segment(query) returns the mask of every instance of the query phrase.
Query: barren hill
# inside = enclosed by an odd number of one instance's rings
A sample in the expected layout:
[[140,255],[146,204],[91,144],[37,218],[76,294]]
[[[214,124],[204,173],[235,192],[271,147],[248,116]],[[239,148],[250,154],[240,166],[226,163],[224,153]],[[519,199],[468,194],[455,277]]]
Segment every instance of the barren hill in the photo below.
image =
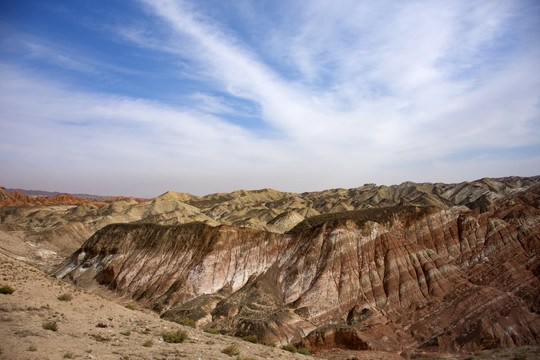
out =
[[[368,189],[332,190],[318,194],[293,195],[264,190],[255,194],[266,202],[257,206],[276,210],[278,204],[303,204],[317,212],[351,206],[357,210],[332,212],[306,219],[285,234],[229,225],[211,226],[201,221],[182,225],[128,224],[109,225],[97,232],[55,270],[54,274],[84,287],[105,286],[123,296],[131,298],[174,320],[192,319],[202,326],[212,326],[234,336],[256,335],[265,343],[293,343],[307,347],[314,352],[337,348],[353,350],[392,350],[398,352],[446,352],[465,353],[477,350],[537,344],[540,339],[540,279],[540,185],[522,190],[539,179],[505,179],[505,181],[484,179],[477,183],[452,186],[437,184],[407,184],[365,193]],[[254,201],[246,191],[234,197],[219,195],[206,203],[199,199],[187,199],[182,211],[194,216],[220,206],[227,208]],[[375,209],[371,203],[392,205]],[[170,195],[160,199],[169,205]]]
[[[11,204],[0,209],[0,252],[47,270],[55,268],[54,274],[89,290],[115,294],[122,301],[131,301],[178,322],[189,317],[201,327],[211,326],[234,336],[256,335],[262,342],[303,346],[327,358],[341,359],[364,356],[363,349],[391,351],[406,354],[468,354],[482,350],[496,358],[495,349],[539,343],[540,303],[540,176],[525,178],[484,179],[456,184],[407,183],[391,186],[366,185],[352,189],[338,189],[298,194],[267,189],[200,196],[170,191],[149,201],[127,198],[108,199],[112,202],[70,204],[70,197],[27,205],[34,199],[23,194],[0,191],[0,200]],[[40,348],[59,339],[45,330],[45,343],[37,326],[14,326],[22,321],[35,321],[34,316],[60,316],[70,330],[64,340],[88,342],[89,329],[82,335],[73,329],[73,310],[87,315],[79,324],[90,321],[86,306],[80,303],[72,309],[64,305],[51,312],[42,307],[5,308],[6,320],[10,348],[26,345],[12,332],[33,336]],[[41,284],[41,276],[34,268],[28,275],[26,265],[2,257],[4,282],[25,284],[12,304],[38,299],[33,283]],[[73,289],[49,279],[37,289]],[[135,344],[115,333],[111,338],[132,349]],[[113,320],[114,327],[128,326],[127,320]],[[142,349],[127,355],[155,354]],[[108,311],[115,311],[113,305],[101,304]],[[151,329],[163,330],[163,325],[147,326]],[[155,351],[165,351],[160,342]]]
[[[15,291],[11,294],[0,293],[0,316],[2,324],[0,328],[0,359],[13,360],[72,359],[98,359],[102,360],[133,359],[211,359],[222,360],[232,358],[222,351],[232,346],[238,350],[237,355],[244,359],[289,359],[306,360],[312,358],[304,355],[295,354],[273,347],[255,344],[232,337],[209,333],[161,319],[156,314],[134,310],[96,295],[84,291],[46,275],[38,270],[0,253],[0,287],[10,287]],[[186,333],[187,337],[183,343],[171,343],[164,341],[164,334],[173,333],[179,330]],[[396,354],[375,352],[367,354],[369,359],[400,359]]]
[[[428,183],[421,184],[408,182],[392,186],[378,186],[371,184],[352,189],[338,189],[298,194],[266,189],[251,191],[241,190],[226,194],[212,194],[201,197],[189,194],[170,191],[158,197],[144,202],[140,199],[124,198],[115,199],[111,202],[89,202],[83,199],[56,201],[51,198],[31,198],[22,194],[15,194],[18,199],[0,188],[0,200],[10,204],[0,209],[0,250],[48,270],[74,251],[94,233],[108,224],[119,223],[149,223],[175,225],[198,221],[213,226],[221,224],[282,233],[287,232],[305,219],[320,215],[356,210],[402,205],[433,206],[443,209],[461,205],[484,212],[490,209],[494,201],[525,190],[540,183],[540,176],[526,178],[514,177],[494,179],[484,179],[456,184]],[[32,207],[23,206],[33,200]]]

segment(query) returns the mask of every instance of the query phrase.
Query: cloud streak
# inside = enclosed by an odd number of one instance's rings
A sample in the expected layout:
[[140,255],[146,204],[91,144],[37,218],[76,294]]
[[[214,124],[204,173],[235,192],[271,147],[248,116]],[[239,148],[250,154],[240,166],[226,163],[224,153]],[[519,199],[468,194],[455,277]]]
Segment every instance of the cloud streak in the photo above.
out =
[[[140,0],[145,13],[128,24],[116,24],[113,38],[149,57],[163,58],[171,72],[171,88],[179,91],[166,99],[93,91],[9,64],[0,69],[5,80],[0,87],[2,114],[2,156],[5,161],[40,167],[56,159],[81,176],[50,175],[51,184],[92,178],[98,173],[109,174],[95,187],[105,189],[118,182],[108,193],[123,193],[121,183],[130,181],[133,194],[147,188],[172,189],[202,193],[237,189],[269,187],[293,191],[357,186],[364,182],[395,183],[407,180],[458,181],[482,176],[533,175],[539,172],[540,118],[540,78],[538,70],[540,21],[530,14],[539,7],[531,1],[377,2],[341,1],[330,6],[326,0],[295,3],[277,1],[269,12],[258,3],[240,2],[222,9],[223,3],[192,3],[168,0]],[[65,47],[39,48],[32,47],[30,53],[76,71],[140,74],[144,72],[90,58],[81,61]],[[495,161],[491,153],[517,148],[530,149],[519,153],[519,162],[508,158]],[[29,173],[15,166],[13,181],[20,181]]]
[[[529,76],[537,64],[538,46],[530,52],[508,59],[494,71],[487,74],[459,79],[459,72],[492,66],[484,61],[478,66],[475,59],[484,48],[492,46],[513,11],[507,3],[480,3],[477,7],[464,2],[435,2],[425,3],[411,2],[368,8],[365,3],[343,2],[342,7],[329,7],[326,2],[310,2],[311,7],[298,12],[303,23],[280,33],[281,43],[275,47],[292,56],[297,69],[304,75],[300,82],[288,80],[267,65],[252,52],[181,2],[165,0],[146,2],[152,11],[167,22],[179,36],[189,38],[198,45],[194,55],[213,70],[212,77],[230,94],[257,102],[262,107],[262,118],[291,138],[307,146],[314,143],[340,148],[329,134],[335,134],[341,142],[349,145],[359,139],[368,146],[388,147],[398,151],[413,150],[409,138],[416,140],[416,145],[426,144],[420,157],[427,151],[445,155],[472,143],[476,146],[516,146],[511,137],[519,137],[521,146],[539,141],[537,135],[518,124],[531,123],[539,99],[533,95],[518,99],[507,89],[520,87],[530,94],[538,93],[539,85],[538,77]],[[453,145],[439,146],[449,132],[453,133]],[[317,86],[316,78],[326,78],[324,87]],[[502,119],[510,119],[514,113],[511,128]],[[349,9],[347,20],[342,21],[342,15]],[[482,138],[470,137],[481,133],[486,135]]]

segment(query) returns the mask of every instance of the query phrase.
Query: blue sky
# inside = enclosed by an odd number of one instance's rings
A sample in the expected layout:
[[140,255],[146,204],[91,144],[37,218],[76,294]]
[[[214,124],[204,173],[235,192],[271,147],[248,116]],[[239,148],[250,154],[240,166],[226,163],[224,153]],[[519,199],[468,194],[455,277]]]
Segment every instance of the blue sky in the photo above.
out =
[[540,2],[532,0],[500,1],[247,1],[108,0],[30,1],[20,0],[0,4],[0,182],[1,186],[117,195],[156,196],[168,190],[202,194],[271,187],[282,191],[302,192],[340,187],[356,187],[365,183],[396,184],[406,181],[455,182],[480,178],[540,174]]

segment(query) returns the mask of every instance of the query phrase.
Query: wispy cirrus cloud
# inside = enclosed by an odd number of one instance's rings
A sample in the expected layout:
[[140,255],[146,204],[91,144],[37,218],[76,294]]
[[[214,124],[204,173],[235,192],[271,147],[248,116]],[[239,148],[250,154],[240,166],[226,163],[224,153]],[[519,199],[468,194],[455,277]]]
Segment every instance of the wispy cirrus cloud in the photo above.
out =
[[274,187],[281,190],[302,191],[342,186],[357,186],[363,182],[394,183],[406,180],[427,181],[457,181],[485,176],[526,175],[538,174],[540,150],[540,76],[538,71],[540,20],[532,14],[540,8],[534,1],[375,2],[342,1],[274,2],[270,5],[248,1],[227,3],[160,0],[139,0],[141,12],[127,22],[100,26],[99,33],[107,32],[127,53],[103,59],[98,51],[88,55],[34,35],[33,40],[18,43],[30,56],[77,72],[116,77],[126,85],[112,88],[98,87],[92,91],[86,79],[63,77],[52,80],[50,74],[12,64],[1,67],[2,155],[6,162],[13,162],[19,179],[28,178],[30,165],[40,169],[34,173],[44,173],[52,158],[59,171],[48,174],[51,183],[76,182],[111,190],[106,193],[122,193],[122,184],[130,183],[134,194],[150,187],[203,193],[244,188]]
[[[408,2],[372,5],[368,3],[346,2],[330,6],[325,2],[311,2],[301,9],[295,9],[297,24],[282,29],[280,43],[273,42],[275,49],[289,55],[290,61],[303,76],[293,80],[285,78],[278,69],[270,67],[258,55],[256,47],[251,48],[218,27],[218,23],[206,18],[184,3],[165,0],[146,2],[151,12],[166,21],[180,39],[189,38],[196,44],[192,56],[210,68],[212,78],[221,89],[234,96],[250,99],[261,106],[263,119],[283,131],[285,135],[306,145],[313,143],[335,147],[337,156],[341,151],[340,143],[349,146],[358,139],[368,147],[390,148],[394,152],[406,151],[409,156],[414,156],[414,149],[422,148],[417,157],[433,154],[443,155],[462,149],[473,142],[477,146],[516,146],[515,140],[510,140],[508,130],[524,145],[538,141],[538,134],[518,124],[531,124],[539,99],[534,95],[518,98],[508,89],[521,87],[531,94],[537,93],[539,82],[538,76],[529,76],[537,65],[538,46],[532,45],[532,51],[519,53],[507,57],[503,49],[496,49],[498,37],[504,37],[516,9],[506,2],[483,2],[472,4],[465,2]],[[511,128],[497,119],[509,118],[514,113]],[[485,56],[485,49],[490,49],[493,59],[477,59]],[[451,133],[453,142],[444,141]],[[471,137],[481,133],[486,135],[482,138]],[[366,148],[357,146],[359,154]],[[473,73],[465,77],[461,76],[463,72]]]

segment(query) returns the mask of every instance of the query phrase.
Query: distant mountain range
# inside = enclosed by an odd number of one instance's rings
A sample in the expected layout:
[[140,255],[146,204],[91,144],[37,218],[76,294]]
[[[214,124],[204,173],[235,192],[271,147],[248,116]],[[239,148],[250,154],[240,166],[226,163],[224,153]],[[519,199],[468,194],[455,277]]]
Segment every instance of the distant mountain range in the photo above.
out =
[[72,196],[89,200],[103,200],[109,196],[104,196],[89,194],[85,194],[81,193],[71,194],[64,192],[36,190],[31,190],[16,188],[5,188],[5,192],[12,193],[16,191],[29,196],[33,197],[42,196],[47,197],[51,197],[63,194],[68,194]]

